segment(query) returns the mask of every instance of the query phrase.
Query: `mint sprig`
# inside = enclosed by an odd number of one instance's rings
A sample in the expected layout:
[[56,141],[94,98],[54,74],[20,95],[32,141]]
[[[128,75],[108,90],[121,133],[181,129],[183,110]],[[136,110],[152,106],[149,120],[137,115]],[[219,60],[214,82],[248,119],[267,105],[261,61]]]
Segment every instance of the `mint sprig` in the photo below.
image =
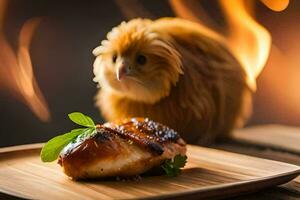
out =
[[165,160],[163,164],[161,166],[162,168],[165,172],[167,176],[174,177],[178,176],[181,172],[181,167],[182,169],[185,165],[187,161],[187,156],[183,156],[179,154],[172,159]]
[[43,147],[41,151],[40,157],[43,162],[51,162],[57,159],[59,155],[63,148],[79,136],[83,135],[86,136],[95,133],[96,129],[96,126],[94,122],[90,117],[79,112],[75,112],[68,114],[69,119],[75,123],[82,126],[87,128],[82,128],[74,129],[69,132],[55,137],[48,141]]

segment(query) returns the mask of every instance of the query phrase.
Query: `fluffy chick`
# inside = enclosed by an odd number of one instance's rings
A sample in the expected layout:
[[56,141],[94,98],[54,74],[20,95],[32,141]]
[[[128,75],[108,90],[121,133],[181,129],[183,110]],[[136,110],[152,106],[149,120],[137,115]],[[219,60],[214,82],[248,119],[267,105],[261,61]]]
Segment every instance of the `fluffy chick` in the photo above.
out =
[[123,22],[108,33],[107,40],[102,41],[100,46],[92,52],[97,57],[94,63],[94,81],[98,82],[101,87],[96,98],[97,105],[100,109],[103,116],[108,120],[113,121],[124,118],[135,117],[147,117],[167,125],[179,131],[185,140],[191,143],[206,144],[212,141],[217,137],[226,137],[235,126],[243,124],[249,113],[251,102],[251,93],[247,86],[245,72],[239,63],[230,52],[222,40],[218,35],[196,23],[177,18],[164,18],[153,21],[146,19],[135,19],[128,22]]

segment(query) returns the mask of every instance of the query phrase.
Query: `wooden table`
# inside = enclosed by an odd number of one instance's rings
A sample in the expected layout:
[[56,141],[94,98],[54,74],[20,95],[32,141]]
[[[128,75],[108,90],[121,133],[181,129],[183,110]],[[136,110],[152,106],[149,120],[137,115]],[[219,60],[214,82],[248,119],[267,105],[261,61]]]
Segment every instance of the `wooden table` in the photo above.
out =
[[[218,149],[264,158],[280,161],[293,164],[300,165],[300,128],[296,128],[277,125],[266,125],[264,126],[260,126],[242,129],[234,132],[232,140],[224,142],[218,142],[211,147]],[[244,195],[234,198],[234,200],[243,200],[276,199],[300,199],[300,175],[297,178],[290,182],[286,184],[248,195]]]
[[[300,128],[295,128],[273,125],[266,126],[262,126],[246,128],[240,130],[236,130],[232,135],[232,139],[222,142],[218,142],[210,146],[213,148],[259,157],[300,165]],[[300,199],[300,176],[288,183],[283,185],[271,188],[252,194],[245,194],[231,199],[238,200],[245,199],[249,200],[260,199]],[[0,199],[18,199],[15,197],[11,197],[0,193]]]

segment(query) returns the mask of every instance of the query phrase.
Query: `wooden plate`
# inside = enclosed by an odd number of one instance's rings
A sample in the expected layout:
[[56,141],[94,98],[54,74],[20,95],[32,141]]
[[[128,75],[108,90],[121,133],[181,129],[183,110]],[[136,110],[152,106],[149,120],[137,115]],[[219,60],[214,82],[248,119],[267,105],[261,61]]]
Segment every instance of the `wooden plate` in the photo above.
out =
[[39,154],[42,144],[34,144],[4,148],[0,149],[0,192],[20,197],[35,199],[70,199],[74,200],[81,199],[134,199],[169,198],[173,199],[202,198],[218,198],[234,196],[240,194],[253,192],[264,188],[284,183],[289,181],[298,176],[300,172],[300,168],[294,165],[227,152],[213,149],[195,146],[188,146],[188,163],[179,177],[173,178],[162,176],[147,177],[139,181],[112,181],[75,182],[66,177],[61,170],[59,165],[55,163],[43,163],[40,161]]

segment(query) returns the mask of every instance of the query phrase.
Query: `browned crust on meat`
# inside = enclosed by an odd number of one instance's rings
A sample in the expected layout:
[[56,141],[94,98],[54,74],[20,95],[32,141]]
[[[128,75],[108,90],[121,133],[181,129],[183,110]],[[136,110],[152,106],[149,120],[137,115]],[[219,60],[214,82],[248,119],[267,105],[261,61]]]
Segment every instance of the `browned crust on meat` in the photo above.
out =
[[[113,123],[109,123],[97,126],[97,133],[94,134],[85,138],[78,137],[73,143],[71,143],[61,152],[58,163],[63,167],[66,174],[76,179],[81,178],[91,177],[91,175],[87,173],[86,169],[101,162],[114,162],[119,159],[124,159],[132,153],[137,150],[145,156],[137,161],[138,162],[128,164],[124,163],[119,171],[111,171],[110,175],[112,176],[116,175],[121,176],[141,174],[154,166],[160,165],[163,160],[173,158],[177,154],[185,155],[186,151],[185,143],[175,131],[163,125],[147,119],[139,118],[134,118],[132,119],[127,119],[121,122]],[[131,169],[133,165],[135,169]],[[98,174],[102,174],[101,170]]]
[[[101,158],[110,159],[114,160],[118,155],[122,153],[123,147],[122,149],[120,138],[114,134],[103,129],[93,136],[82,141],[78,140],[73,143],[74,144],[69,144],[69,149],[67,146],[66,151],[64,151],[60,154],[58,162],[60,165],[64,166],[65,172],[73,170],[76,165],[76,171],[81,172],[81,167],[83,168],[87,166],[91,165],[96,162]],[[70,175],[73,176],[75,175]]]
[[147,118],[132,118],[130,119],[126,119],[120,122],[108,123],[104,124],[104,126],[108,127],[114,130],[116,134],[118,134],[124,138],[129,139],[138,144],[151,150],[151,151],[160,155],[164,152],[163,144],[170,143],[170,142],[177,143],[181,145],[185,145],[185,143],[180,137],[178,133],[172,129],[168,128],[168,127],[157,122],[155,122]]

